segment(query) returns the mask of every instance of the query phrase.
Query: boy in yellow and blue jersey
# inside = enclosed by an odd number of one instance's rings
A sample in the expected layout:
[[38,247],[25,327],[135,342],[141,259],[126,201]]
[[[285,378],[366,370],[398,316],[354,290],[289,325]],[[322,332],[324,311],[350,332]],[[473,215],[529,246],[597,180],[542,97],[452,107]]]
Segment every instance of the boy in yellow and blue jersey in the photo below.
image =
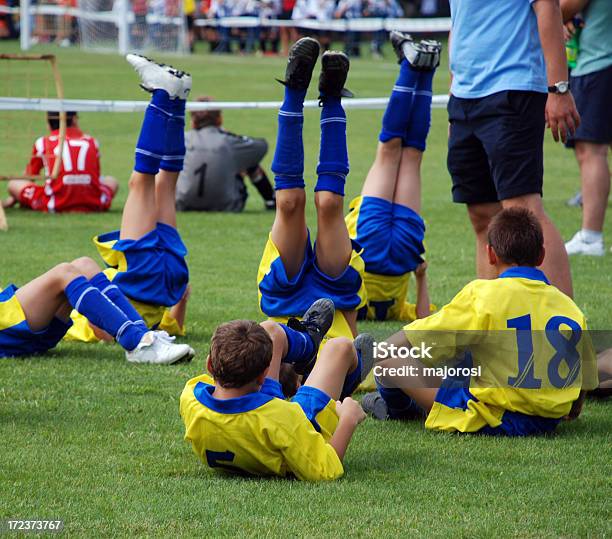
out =
[[310,481],[337,479],[344,474],[343,459],[355,427],[366,417],[359,404],[348,396],[359,381],[359,364],[366,365],[364,373],[371,367],[373,341],[368,335],[360,335],[354,342],[342,337],[328,340],[305,383],[290,401],[286,400],[278,380],[281,365],[289,360],[299,368],[311,362],[316,355],[322,339],[332,322],[334,314],[332,301],[323,299],[314,303],[302,317],[307,330],[293,330],[269,320],[259,324],[241,319],[218,326],[212,338],[207,367],[212,376],[202,375],[188,381],[180,398],[180,412],[186,427],[185,439],[191,443],[194,453],[212,469],[261,476],[291,476]]
[[426,429],[517,436],[552,432],[563,417],[574,418],[580,413],[585,390],[597,387],[595,359],[584,315],[571,299],[549,283],[544,273],[537,268],[544,259],[543,233],[538,220],[530,211],[520,208],[502,210],[492,221],[488,230],[488,260],[499,276],[493,280],[476,280],[468,284],[451,302],[429,317],[412,322],[386,342],[403,348],[420,343],[431,344],[429,365],[443,365],[445,361],[459,358],[465,360],[462,366],[479,365],[482,370],[472,371],[462,379],[449,377],[443,380],[425,380],[420,376],[402,379],[387,376],[393,371],[384,371],[385,367],[397,366],[397,359],[385,360],[374,368],[380,392],[365,395],[362,405],[376,417],[403,419],[426,415]]
[[[435,70],[439,63],[440,47],[439,42],[425,41],[416,44],[410,36],[394,31],[390,37],[400,65],[400,70],[383,117],[376,158],[366,177],[361,194],[352,201],[346,221],[350,237],[359,243],[363,249],[362,256],[365,266],[364,280],[367,292],[367,305],[359,311],[359,319],[384,320],[392,319],[409,321],[430,315],[430,308],[426,277],[426,264],[423,260],[425,224],[420,214],[421,202],[421,188],[420,167],[431,120],[432,83]],[[416,286],[416,304],[408,303],[407,296],[411,272],[415,274]]]
[[[185,154],[184,133],[186,99],[191,88],[191,78],[188,74],[165,65],[158,64],[142,56],[128,54],[127,59],[141,77],[141,86],[152,94],[151,102],[146,110],[135,152],[135,166],[129,182],[129,192],[124,208],[120,230],[94,237],[94,243],[107,266],[106,275],[130,300],[149,328],[165,330],[173,334],[184,334],[183,322],[188,292],[189,273],[185,259],[188,251],[177,230],[175,203],[176,184]],[[74,324],[68,334],[67,339],[89,342],[96,341],[101,336],[79,313],[72,313]]]
[[72,262],[60,264],[20,288],[10,285],[0,292],[0,357],[14,357],[44,354],[58,344],[72,325],[69,315],[73,308],[92,324],[112,337],[125,349],[127,361],[141,363],[171,364],[190,358],[190,346],[170,343],[160,332],[149,331],[128,300],[115,285],[111,285],[93,260],[83,257]]
[[260,308],[269,318],[284,322],[289,316],[301,317],[312,302],[324,296],[333,300],[337,310],[329,336],[344,336],[352,338],[357,334],[356,326],[357,310],[365,304],[365,289],[362,278],[363,266],[359,246],[349,238],[343,214],[344,186],[349,167],[346,137],[346,117],[340,98],[351,94],[344,87],[349,68],[349,59],[343,53],[327,52],[322,56],[322,68],[319,84],[321,111],[321,139],[315,198],[318,228],[315,245],[313,249],[305,217],[304,153],[302,136],[303,124],[303,103],[320,51],[319,43],[311,38],[302,38],[291,48],[284,81],[285,97],[279,112],[277,142],[272,168],[274,173],[277,205],[276,216],[258,269],[258,287]]

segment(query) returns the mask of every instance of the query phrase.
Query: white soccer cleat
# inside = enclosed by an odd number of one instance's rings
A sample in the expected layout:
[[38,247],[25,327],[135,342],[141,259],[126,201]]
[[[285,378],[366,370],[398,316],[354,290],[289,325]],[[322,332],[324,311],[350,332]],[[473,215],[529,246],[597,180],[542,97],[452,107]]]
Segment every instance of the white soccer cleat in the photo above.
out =
[[[166,342],[167,343],[171,344],[175,341],[176,337],[171,335],[167,332],[163,330],[158,330],[160,331],[155,331],[156,337]],[[195,350],[189,345],[189,353],[182,361],[186,362],[190,362],[194,358],[196,354]]]
[[578,231],[571,240],[565,243],[565,247],[568,255],[575,255],[577,254],[591,256],[603,256],[605,252],[604,248],[604,244],[602,239],[592,242],[587,242],[583,237],[582,231]]
[[133,54],[128,54],[125,59],[132,65],[139,75],[141,79],[141,87],[147,91],[152,92],[157,89],[165,90],[169,95],[171,99],[177,98],[186,100],[191,89],[192,81],[190,74],[165,64],[159,64],[144,56]]
[[189,346],[185,344],[176,344],[157,333],[161,332],[150,331],[145,334],[136,348],[130,352],[126,352],[126,358],[128,362],[135,363],[142,363],[164,365],[174,364],[192,358],[191,353],[194,350]]

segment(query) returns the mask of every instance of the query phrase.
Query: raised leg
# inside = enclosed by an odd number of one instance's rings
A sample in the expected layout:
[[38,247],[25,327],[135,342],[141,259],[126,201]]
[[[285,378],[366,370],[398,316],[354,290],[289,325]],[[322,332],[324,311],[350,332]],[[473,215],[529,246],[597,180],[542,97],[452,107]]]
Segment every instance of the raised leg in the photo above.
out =
[[420,214],[421,210],[421,175],[420,171],[423,152],[413,147],[404,147],[401,154],[401,159],[395,191],[393,195],[393,202],[410,208]]
[[155,188],[156,220],[167,225],[177,229],[176,212],[176,188],[179,172],[163,170],[162,168],[155,178]]

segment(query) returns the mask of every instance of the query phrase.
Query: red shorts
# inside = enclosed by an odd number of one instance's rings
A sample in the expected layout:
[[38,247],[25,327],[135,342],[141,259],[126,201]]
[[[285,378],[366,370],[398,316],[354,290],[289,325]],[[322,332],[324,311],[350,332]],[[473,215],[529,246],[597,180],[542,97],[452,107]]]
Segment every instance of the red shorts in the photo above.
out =
[[60,212],[99,212],[106,211],[110,208],[114,195],[112,189],[104,184],[100,184],[99,188],[99,192],[88,192],[85,196],[62,198],[58,200],[54,194],[48,195],[44,185],[37,185],[32,183],[23,188],[19,195],[19,202],[22,207],[26,207],[36,211],[53,213]]

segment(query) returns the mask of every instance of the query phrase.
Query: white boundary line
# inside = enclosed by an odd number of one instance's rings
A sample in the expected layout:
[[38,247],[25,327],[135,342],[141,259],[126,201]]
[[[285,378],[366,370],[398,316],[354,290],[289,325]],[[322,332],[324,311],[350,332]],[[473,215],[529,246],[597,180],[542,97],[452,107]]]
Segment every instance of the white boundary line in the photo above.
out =
[[[149,101],[124,101],[67,99],[63,100],[55,99],[44,99],[0,97],[0,110],[7,111],[13,110],[18,111],[57,111],[102,112],[115,112],[124,113],[144,111],[148,105]],[[282,103],[278,101],[265,101],[261,102],[187,102],[188,111],[245,109],[278,109]],[[343,101],[343,106],[348,109],[380,109],[385,108],[388,102],[388,98],[373,98],[347,99]],[[432,102],[432,108],[444,108],[448,102],[448,95],[434,95]],[[309,100],[304,103],[305,108],[318,108],[318,100]]]

